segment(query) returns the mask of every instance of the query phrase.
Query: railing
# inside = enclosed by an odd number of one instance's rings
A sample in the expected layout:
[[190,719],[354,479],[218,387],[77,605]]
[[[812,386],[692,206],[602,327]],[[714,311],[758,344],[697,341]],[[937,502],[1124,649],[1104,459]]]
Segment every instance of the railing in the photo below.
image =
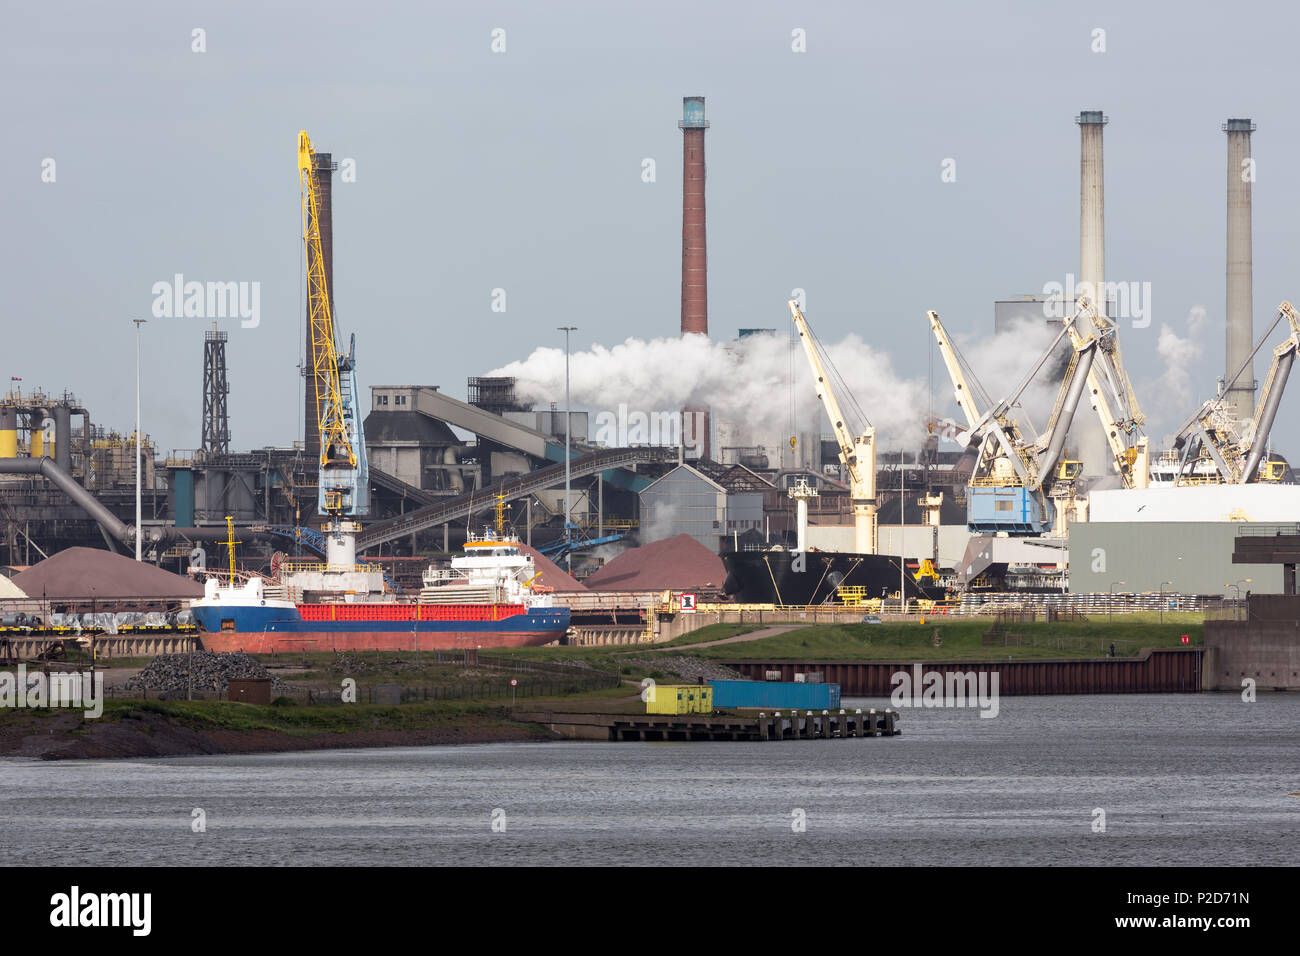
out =
[[1237,530],[1237,536],[1251,536],[1270,537],[1278,535],[1300,535],[1300,523],[1270,524],[1261,524],[1252,523],[1240,525]]

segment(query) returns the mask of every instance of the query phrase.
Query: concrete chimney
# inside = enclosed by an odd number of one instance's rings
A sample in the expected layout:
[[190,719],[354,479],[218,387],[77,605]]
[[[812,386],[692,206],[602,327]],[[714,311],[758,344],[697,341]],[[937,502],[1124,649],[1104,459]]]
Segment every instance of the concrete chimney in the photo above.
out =
[[1105,292],[1103,135],[1103,128],[1107,121],[1101,111],[1082,111],[1076,119],[1081,131],[1080,283],[1090,286],[1093,306],[1104,315],[1107,307]]
[[[1252,291],[1253,256],[1252,247],[1252,182],[1254,178],[1251,161],[1251,133],[1257,128],[1249,118],[1229,118],[1222,128],[1227,133],[1227,208],[1225,386],[1248,359],[1253,344]],[[1254,415],[1255,392],[1254,366],[1252,361],[1226,392],[1225,408],[1229,414],[1239,419],[1249,419]]]
[[[681,333],[708,334],[707,294],[707,263],[705,185],[706,172],[704,135],[709,125],[706,119],[704,96],[683,97],[683,117],[679,124],[684,135],[682,254]],[[685,439],[701,457],[709,457],[710,425],[707,408],[684,408],[683,429]]]
[[[1109,309],[1105,281],[1103,128],[1108,121],[1101,111],[1081,111],[1076,120],[1081,132],[1080,269],[1078,287],[1090,298],[1095,309],[1105,316]],[[1106,465],[1110,458],[1106,437],[1095,417],[1091,416],[1078,422],[1073,430],[1077,437],[1078,448],[1073,453],[1083,462],[1085,475],[1094,477],[1109,474],[1111,470]],[[1067,310],[1077,307],[1077,303],[1065,303]]]

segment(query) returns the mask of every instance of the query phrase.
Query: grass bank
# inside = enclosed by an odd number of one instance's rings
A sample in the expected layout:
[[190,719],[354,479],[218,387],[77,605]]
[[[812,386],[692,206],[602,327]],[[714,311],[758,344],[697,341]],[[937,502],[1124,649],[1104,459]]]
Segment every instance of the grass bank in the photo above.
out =
[[1182,647],[1182,635],[1188,635],[1190,646],[1202,646],[1204,630],[1199,615],[1188,621],[1166,619],[1163,624],[1154,620],[1128,620],[1045,623],[1039,622],[1001,625],[1001,635],[986,643],[983,636],[993,625],[988,619],[913,623],[814,625],[759,640],[680,651],[687,654],[719,661],[754,658],[793,659],[929,660],[1096,657],[1106,656],[1113,642],[1117,658],[1136,656],[1143,648]]

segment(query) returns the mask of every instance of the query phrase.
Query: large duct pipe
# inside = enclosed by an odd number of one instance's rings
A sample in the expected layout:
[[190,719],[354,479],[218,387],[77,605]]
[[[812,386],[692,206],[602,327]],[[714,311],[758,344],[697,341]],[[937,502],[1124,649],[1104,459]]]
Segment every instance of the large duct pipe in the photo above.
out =
[[1097,342],[1094,338],[1079,354],[1074,376],[1067,393],[1050,439],[1048,447],[1040,461],[1038,480],[1039,488],[1049,477],[1059,459],[1080,398],[1087,384],[1087,378],[1096,353]]
[[1267,447],[1269,437],[1296,354],[1294,348],[1279,356],[1276,372],[1264,406],[1245,467],[1240,478],[1240,483],[1246,483],[1252,479]]
[[0,474],[40,474],[54,484],[103,528],[107,537],[125,544],[134,544],[135,527],[123,523],[92,495],[79,485],[71,475],[62,469],[50,458],[0,458]]
[[1234,372],[1246,365],[1246,372],[1226,389],[1224,406],[1228,413],[1239,420],[1253,418],[1255,395],[1254,363],[1250,356],[1253,343],[1252,292],[1253,255],[1252,248],[1252,192],[1251,133],[1256,127],[1250,119],[1228,119],[1222,128],[1227,134],[1228,153],[1227,172],[1227,199],[1225,383],[1229,382]]
[[72,411],[69,405],[59,404],[54,407],[53,414],[55,425],[55,436],[54,461],[62,471],[70,473],[72,469],[71,440],[71,423]]

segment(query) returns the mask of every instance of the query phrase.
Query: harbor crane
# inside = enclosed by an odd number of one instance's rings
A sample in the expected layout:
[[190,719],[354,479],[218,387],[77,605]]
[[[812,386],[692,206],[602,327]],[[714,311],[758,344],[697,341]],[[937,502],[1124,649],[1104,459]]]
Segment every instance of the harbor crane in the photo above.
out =
[[1149,440],[1139,431],[1145,420],[1120,355],[1116,326],[1095,309],[1086,297],[1080,297],[1075,316],[1065,322],[1072,345],[1077,350],[1086,343],[1077,320],[1082,315],[1090,319],[1097,342],[1098,357],[1087,373],[1087,384],[1090,403],[1100,422],[1110,450],[1112,469],[1119,474],[1125,488],[1146,488],[1149,483]]
[[1100,345],[1097,335],[1081,336],[1073,345],[1071,357],[1046,428],[1036,441],[1027,441],[1010,411],[1063,339],[1074,330],[1075,317],[1066,318],[1063,327],[1015,390],[997,402],[988,401],[988,407],[981,413],[976,392],[987,395],[970,373],[935,310],[926,313],[953,385],[954,395],[968,426],[958,437],[964,445],[979,442],[980,454],[967,491],[968,527],[971,531],[1014,534],[1041,534],[1053,529],[1064,532],[1065,505],[1074,499],[1074,483],[1080,471],[1080,463],[1063,459],[1064,445],[1077,405],[1089,380]]
[[[1286,384],[1300,346],[1300,318],[1288,300],[1278,306],[1278,315],[1218,397],[1204,403],[1177,433],[1173,446],[1182,453],[1179,470],[1178,483],[1205,482],[1244,484],[1252,481],[1278,482],[1286,475],[1286,462],[1278,460],[1264,461],[1269,438]],[[1242,423],[1229,413],[1224,403],[1230,388],[1249,366],[1255,355],[1284,317],[1289,323],[1288,337],[1273,349],[1273,357],[1253,417]],[[1196,464],[1208,458],[1213,464],[1213,470],[1197,469]]]
[[854,435],[847,426],[838,400],[830,384],[818,346],[796,300],[789,300],[788,305],[814,377],[816,391],[830,420],[844,473],[848,476],[855,530],[855,551],[860,554],[876,554],[877,530],[876,469],[876,441],[875,430],[868,420],[861,434]]
[[307,132],[300,131],[298,142],[298,165],[302,192],[303,232],[307,256],[307,299],[312,348],[306,362],[318,414],[320,437],[318,508],[326,517],[327,560],[330,565],[355,565],[355,533],[361,529],[356,519],[369,513],[369,480],[363,428],[356,404],[358,394],[355,373],[355,335],[344,354],[338,347],[330,290],[328,286],[320,229],[321,199],[315,177],[316,159]]

